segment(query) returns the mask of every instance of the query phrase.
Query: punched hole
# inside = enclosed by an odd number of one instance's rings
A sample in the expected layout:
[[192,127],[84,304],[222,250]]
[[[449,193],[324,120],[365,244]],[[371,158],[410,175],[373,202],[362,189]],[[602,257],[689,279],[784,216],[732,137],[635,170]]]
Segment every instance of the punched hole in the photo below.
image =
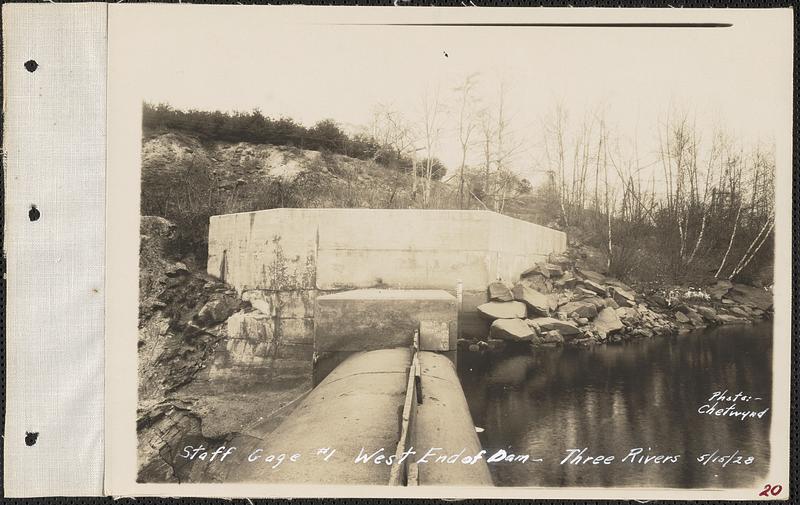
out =
[[28,446],[32,446],[36,444],[38,437],[39,433],[37,432],[26,432],[25,437],[25,444]]
[[28,214],[31,222],[37,221],[40,217],[40,212],[37,208],[35,204],[31,205],[31,209],[30,209]]
[[32,73],[33,72],[37,69],[39,65],[38,64],[35,60],[29,60],[24,63],[24,67],[30,72]]

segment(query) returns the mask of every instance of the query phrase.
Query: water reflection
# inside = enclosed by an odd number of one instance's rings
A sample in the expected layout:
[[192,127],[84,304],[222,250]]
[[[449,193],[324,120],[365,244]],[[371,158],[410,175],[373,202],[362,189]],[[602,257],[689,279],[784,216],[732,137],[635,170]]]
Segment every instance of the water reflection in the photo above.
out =
[[[582,349],[545,349],[525,358],[493,363],[483,368],[468,364],[460,373],[475,423],[486,430],[479,436],[489,453],[500,448],[545,459],[541,464],[490,464],[497,486],[625,486],[690,487],[743,487],[767,472],[769,460],[769,411],[762,419],[742,419],[698,414],[697,409],[716,391],[728,390],[732,396],[741,391],[764,400],[736,403],[739,410],[762,410],[770,407],[772,334],[770,325],[723,327],[687,335]],[[570,448],[587,448],[586,456],[615,455],[612,465],[558,465]],[[735,452],[756,458],[751,465],[700,464],[696,458],[716,450],[720,456]],[[639,464],[621,461],[631,449],[642,448],[642,455],[680,455],[677,464]]]

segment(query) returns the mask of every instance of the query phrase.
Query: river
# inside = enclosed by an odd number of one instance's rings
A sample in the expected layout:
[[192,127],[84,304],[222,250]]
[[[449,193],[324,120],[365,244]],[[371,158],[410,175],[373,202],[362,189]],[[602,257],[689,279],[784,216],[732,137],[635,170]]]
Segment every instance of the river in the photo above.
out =
[[[770,409],[760,418],[739,419],[697,413],[715,392],[727,390],[730,396],[740,392],[755,399],[747,401],[720,402],[718,408],[736,404],[737,410],[763,411],[771,406],[772,368],[772,323],[765,323],[753,326],[724,326],[671,337],[658,337],[615,345],[600,345],[582,349],[562,348],[538,349],[530,355],[493,358],[492,363],[476,360],[474,356],[459,357],[460,376],[475,424],[484,430],[478,435],[490,455],[499,448],[515,454],[527,454],[541,462],[493,463],[490,467],[496,486],[573,486],[738,487],[755,486],[768,469]],[[560,464],[570,449],[585,449],[583,456],[615,456],[609,464]],[[642,448],[641,455],[679,455],[676,462],[642,463],[622,461],[631,449]],[[752,456],[752,464],[735,464],[735,457],[724,468],[720,462],[698,463],[703,454],[730,455]]]

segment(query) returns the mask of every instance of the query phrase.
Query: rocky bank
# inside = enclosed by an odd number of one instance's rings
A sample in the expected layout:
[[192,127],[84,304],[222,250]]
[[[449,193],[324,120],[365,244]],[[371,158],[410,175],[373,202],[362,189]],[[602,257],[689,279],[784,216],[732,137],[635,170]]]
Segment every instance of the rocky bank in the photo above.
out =
[[472,353],[506,352],[510,350],[526,353],[542,346],[572,346],[579,347],[603,344],[616,344],[627,340],[669,335],[700,328],[724,324],[748,324],[772,317],[772,294],[769,289],[737,284],[722,279],[704,287],[663,286],[643,285],[638,289],[601,273],[578,266],[580,260],[577,251],[551,256],[547,261],[535,264],[522,273],[519,282],[511,284],[498,280],[487,286],[488,302],[478,307],[478,312],[492,324],[484,340],[459,340],[459,348]]
[[[194,265],[190,259],[175,257],[175,225],[162,217],[144,216],[141,220],[138,366],[139,376],[137,420],[139,480],[149,482],[179,482],[189,480],[213,480],[221,477],[214,474],[197,475],[205,471],[178,457],[179,448],[189,445],[221,445],[235,439],[240,445],[269,433],[290,412],[297,399],[310,389],[310,359],[305,356],[286,356],[276,352],[276,332],[268,332],[270,317],[239,296],[237,292],[219,280],[206,274],[203,266]],[[231,362],[244,363],[243,370],[272,370],[275,358],[281,361],[281,379],[266,373],[254,378],[252,374],[243,373]],[[250,330],[246,339],[240,335],[244,323],[265,322]]]

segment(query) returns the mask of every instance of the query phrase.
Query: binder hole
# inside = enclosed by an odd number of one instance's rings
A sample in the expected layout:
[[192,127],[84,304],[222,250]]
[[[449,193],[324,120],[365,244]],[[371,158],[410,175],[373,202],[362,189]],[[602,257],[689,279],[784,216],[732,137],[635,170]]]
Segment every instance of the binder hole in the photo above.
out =
[[25,444],[28,446],[32,446],[36,444],[39,433],[37,432],[26,432],[25,437]]
[[31,222],[37,221],[40,217],[40,212],[37,208],[36,205],[31,205],[31,209],[30,209],[28,214]]
[[38,67],[38,63],[34,60],[29,60],[24,63],[24,67],[31,73],[35,71]]

